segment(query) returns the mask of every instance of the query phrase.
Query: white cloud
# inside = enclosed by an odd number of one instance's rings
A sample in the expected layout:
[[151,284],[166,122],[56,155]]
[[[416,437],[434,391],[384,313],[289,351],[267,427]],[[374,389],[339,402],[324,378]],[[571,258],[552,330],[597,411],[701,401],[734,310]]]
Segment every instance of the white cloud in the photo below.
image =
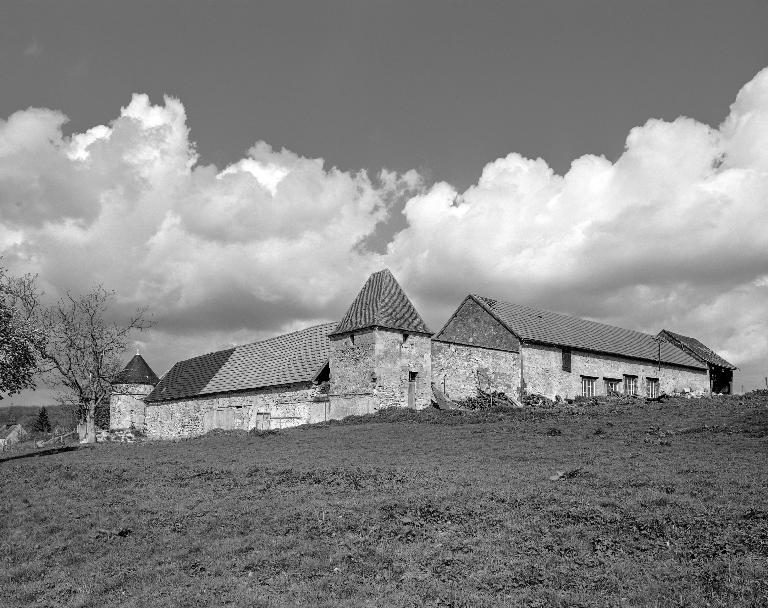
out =
[[595,155],[577,158],[564,176],[556,175],[542,159],[531,160],[514,153],[486,165],[478,183],[461,194],[448,183],[439,183],[409,201],[405,208],[408,225],[389,245],[388,258],[426,299],[473,290],[651,331],[665,326],[692,334],[732,357],[734,362],[747,367],[768,357],[768,303],[763,282],[768,263],[768,72],[764,70],[741,90],[724,123],[716,129],[685,117],[669,122],[654,119],[628,133],[625,152],[614,164]]
[[[176,359],[320,320],[338,318],[370,270],[390,265],[433,325],[439,325],[467,292],[474,291],[650,331],[665,327],[697,336],[752,373],[768,355],[768,317],[766,283],[768,255],[768,69],[743,88],[722,125],[716,129],[684,117],[671,122],[652,120],[628,133],[625,153],[614,163],[591,154],[575,160],[566,175],[558,175],[543,161],[513,153],[486,164],[478,183],[461,193],[444,181],[425,187],[418,172],[347,172],[258,141],[243,158],[223,169],[199,163],[181,101],[168,97],[154,106],[146,95],[135,95],[114,121],[65,138],[61,130],[67,118],[57,111],[33,108],[15,113],[0,124],[0,253],[15,272],[37,271],[51,294],[62,288],[80,290],[99,280],[119,292],[123,308],[149,304],[157,321],[156,330],[142,338],[142,352],[163,371]],[[383,255],[366,251],[366,241],[387,222],[395,200],[405,197],[406,228],[394,236]]]

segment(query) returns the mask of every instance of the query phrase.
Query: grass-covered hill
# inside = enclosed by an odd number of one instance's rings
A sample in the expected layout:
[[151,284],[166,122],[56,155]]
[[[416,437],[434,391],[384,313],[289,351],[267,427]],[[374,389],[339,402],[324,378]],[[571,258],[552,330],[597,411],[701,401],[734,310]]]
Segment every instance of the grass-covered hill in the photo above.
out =
[[0,606],[768,606],[768,397],[757,395],[648,404],[579,405],[560,410],[521,410],[509,412],[385,412],[376,417],[266,434],[222,433],[175,443],[110,444],[54,454],[0,460]]

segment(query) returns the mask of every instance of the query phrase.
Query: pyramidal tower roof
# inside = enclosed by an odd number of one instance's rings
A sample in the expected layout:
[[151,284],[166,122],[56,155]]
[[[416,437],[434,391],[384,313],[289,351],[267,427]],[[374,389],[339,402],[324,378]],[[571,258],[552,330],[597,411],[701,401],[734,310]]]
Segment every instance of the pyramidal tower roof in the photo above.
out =
[[376,327],[391,329],[407,332],[428,334],[432,333],[388,268],[374,273],[370,276],[339,324],[331,335],[341,334],[367,328]]
[[128,363],[125,368],[114,377],[111,384],[145,384],[155,386],[159,381],[159,379],[140,354],[137,353]]

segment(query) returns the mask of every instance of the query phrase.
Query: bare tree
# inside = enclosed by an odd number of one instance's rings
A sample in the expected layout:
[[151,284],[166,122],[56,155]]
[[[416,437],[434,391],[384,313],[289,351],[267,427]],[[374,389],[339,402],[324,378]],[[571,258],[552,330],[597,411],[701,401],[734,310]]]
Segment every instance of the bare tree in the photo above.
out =
[[68,292],[53,306],[43,306],[34,276],[27,275],[8,282],[10,298],[30,327],[34,328],[35,339],[27,341],[36,354],[36,370],[48,384],[60,389],[58,399],[60,403],[70,405],[77,420],[81,440],[91,442],[95,440],[94,412],[98,401],[109,397],[111,380],[121,368],[123,354],[127,348],[131,333],[148,329],[151,325],[146,308],[139,308],[128,320],[121,323],[107,321],[110,311],[117,295],[99,284],[85,294],[75,295]]
[[95,440],[94,414],[96,405],[100,400],[109,397],[111,380],[121,369],[123,353],[127,350],[130,333],[150,328],[151,322],[146,318],[147,308],[140,308],[124,323],[108,322],[105,318],[116,297],[114,293],[97,284],[90,292],[75,296],[68,292],[55,305],[41,310],[38,316],[40,327],[47,339],[42,348],[38,350],[41,372],[62,390],[59,396],[60,402],[72,405],[80,424],[81,438],[91,442]]

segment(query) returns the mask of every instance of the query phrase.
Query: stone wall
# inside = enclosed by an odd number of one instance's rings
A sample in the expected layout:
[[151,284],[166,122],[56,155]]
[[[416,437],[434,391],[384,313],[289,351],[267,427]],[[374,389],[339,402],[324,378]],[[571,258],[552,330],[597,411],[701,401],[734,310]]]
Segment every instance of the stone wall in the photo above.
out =
[[431,346],[432,360],[432,380],[452,401],[476,396],[478,387],[487,390],[499,391],[517,397],[520,385],[520,353],[433,341]]
[[318,388],[307,382],[287,386],[258,389],[230,395],[206,396],[177,401],[150,403],[146,405],[145,432],[149,439],[173,439],[203,435],[214,428],[249,430],[255,428],[263,430],[285,428],[307,423],[321,422],[328,419],[328,402],[314,400],[319,397]]
[[329,395],[334,396],[342,396],[372,395],[375,387],[375,348],[376,334],[374,329],[368,329],[355,334],[331,338],[331,349],[329,357],[330,376]]
[[112,388],[112,392],[110,396],[110,429],[127,429],[132,427],[143,430],[145,422],[145,405],[143,400],[153,389],[153,385],[141,384],[114,384]]
[[408,397],[410,380],[409,376],[415,373],[414,392],[414,409],[422,409],[430,405],[431,397],[431,338],[424,335],[405,334],[394,330],[376,329],[376,394],[379,407],[409,407]]
[[442,330],[435,337],[438,341],[473,346],[480,346],[493,349],[519,352],[519,342],[516,336],[505,327],[472,297],[467,297]]
[[353,334],[333,338],[331,342],[330,367],[330,415],[334,418],[340,418],[346,415],[371,413],[381,408],[392,407],[408,407],[409,377],[415,373],[414,390],[414,407],[418,409],[429,406],[431,396],[431,371],[430,338],[424,335],[410,334],[398,331],[377,328],[364,330]]
[[581,395],[581,376],[595,377],[595,395],[606,395],[605,378],[623,380],[624,374],[638,376],[637,395],[646,396],[648,378],[655,378],[659,380],[660,393],[689,392],[700,394],[708,392],[709,381],[707,371],[669,365],[662,362],[661,368],[655,363],[609,355],[590,353],[573,349],[571,360],[571,372],[562,371],[562,352],[561,348],[534,344],[525,344],[522,348],[522,359],[524,388],[530,394],[541,394],[553,399],[557,394],[565,399]]

